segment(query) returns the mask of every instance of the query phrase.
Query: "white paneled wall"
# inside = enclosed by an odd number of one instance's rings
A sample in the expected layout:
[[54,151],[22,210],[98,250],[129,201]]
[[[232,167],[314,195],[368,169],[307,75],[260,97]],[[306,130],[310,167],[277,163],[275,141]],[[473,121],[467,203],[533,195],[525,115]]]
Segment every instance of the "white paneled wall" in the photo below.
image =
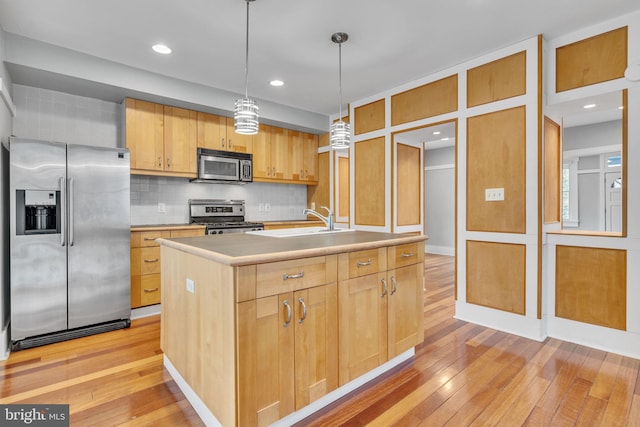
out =
[[[178,224],[188,222],[188,199],[203,198],[241,199],[246,201],[246,219],[253,221],[286,220],[306,219],[301,212],[306,206],[306,185],[255,183],[240,185],[210,184],[189,183],[189,179],[131,175],[131,225],[158,224]],[[112,147],[125,146],[125,141],[121,141],[121,104],[22,85],[13,84],[13,90],[17,114],[13,121],[13,134],[19,137],[55,141],[68,143]],[[158,212],[158,203],[164,204],[165,213]]]
[[13,99],[16,106],[16,116],[13,122],[13,135],[20,137],[77,144],[111,147],[123,147],[125,142],[121,140],[121,106],[116,103],[28,86],[13,84]]

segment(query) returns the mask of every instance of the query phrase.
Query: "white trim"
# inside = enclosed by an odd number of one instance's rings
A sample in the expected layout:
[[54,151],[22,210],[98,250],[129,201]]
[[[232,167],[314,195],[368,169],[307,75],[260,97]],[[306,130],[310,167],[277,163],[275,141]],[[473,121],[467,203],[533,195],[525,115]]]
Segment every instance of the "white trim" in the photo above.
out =
[[161,314],[161,304],[156,304],[154,305],[137,308],[131,310],[131,320],[133,320],[148,317],[155,315]]
[[8,359],[10,354],[11,354],[10,347],[9,324],[7,324],[5,328],[0,332],[0,342],[2,347],[0,347],[1,352],[0,355],[0,361]]
[[586,156],[597,155],[614,152],[619,152],[623,149],[621,144],[616,144],[614,145],[610,145],[595,147],[579,149],[572,150],[568,150],[563,152],[563,160],[566,160],[579,157]]
[[424,167],[425,172],[426,171],[445,170],[451,169],[455,169],[455,164],[444,164],[442,165],[428,166]]
[[1,77],[0,80],[0,97],[2,98],[10,112],[12,117],[16,117],[16,108],[13,102],[7,87]]
[[460,301],[456,301],[454,318],[501,331],[531,339],[538,341],[543,341],[546,337],[544,330],[542,321],[536,318],[534,312],[532,317],[515,314],[499,310],[466,303]]
[[425,247],[425,253],[436,254],[440,255],[455,256],[455,248],[453,247],[440,246],[434,245],[430,245],[426,244]]
[[[414,357],[415,353],[415,349],[411,348],[393,359],[342,386],[299,410],[271,424],[271,427],[286,427],[300,421],[344,396],[393,368]],[[211,427],[222,427],[222,425],[201,399],[180,374],[170,361],[168,357],[164,354],[164,365],[167,370],[194,409],[206,426]]]

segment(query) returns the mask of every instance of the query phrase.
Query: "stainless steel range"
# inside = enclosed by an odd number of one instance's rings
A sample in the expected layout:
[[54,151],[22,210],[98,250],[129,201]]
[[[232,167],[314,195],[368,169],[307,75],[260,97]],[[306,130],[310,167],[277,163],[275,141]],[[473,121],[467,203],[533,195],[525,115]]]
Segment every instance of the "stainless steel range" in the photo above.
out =
[[265,226],[261,223],[249,222],[244,221],[245,209],[245,202],[241,200],[194,199],[189,200],[190,223],[205,225],[207,235],[234,233],[242,233],[248,231],[263,230]]

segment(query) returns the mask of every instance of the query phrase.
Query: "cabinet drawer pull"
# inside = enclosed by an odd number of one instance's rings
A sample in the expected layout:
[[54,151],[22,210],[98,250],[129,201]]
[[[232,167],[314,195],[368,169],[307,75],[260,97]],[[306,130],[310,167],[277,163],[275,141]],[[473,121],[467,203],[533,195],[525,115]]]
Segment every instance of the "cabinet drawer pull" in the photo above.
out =
[[390,291],[390,296],[394,295],[396,293],[397,289],[397,283],[394,277],[392,276],[390,279],[393,285],[393,288],[391,292]]
[[284,300],[283,304],[287,309],[287,316],[286,320],[283,324],[283,327],[288,327],[291,321],[292,317],[292,309],[290,305],[288,300]]
[[145,259],[144,262],[147,263],[154,263],[159,261],[159,259],[157,258],[153,259]]
[[304,271],[299,272],[301,273],[290,275],[286,273],[283,274],[283,280],[294,279],[303,278],[304,276]]
[[383,285],[384,290],[380,297],[383,298],[387,295],[388,291],[388,287],[385,279],[383,278],[382,277],[381,281]]
[[167,158],[167,168],[171,168],[170,158]]
[[298,299],[298,302],[301,304],[303,312],[302,316],[298,321],[299,324],[302,324],[306,318],[307,316],[307,308],[303,298],[302,297]]
[[402,258],[406,258],[413,257],[414,255],[413,251],[408,253],[402,253],[401,256]]
[[368,259],[368,260],[363,262],[359,261],[358,260],[356,264],[358,268],[359,267],[370,266],[372,263],[372,259]]
[[156,288],[150,289],[144,289],[145,294],[146,293],[149,293],[154,292],[159,290],[159,289],[157,286]]
[[154,241],[159,237],[144,237],[143,240],[146,241]]
[[225,138],[221,138],[221,148],[225,148],[224,147]]

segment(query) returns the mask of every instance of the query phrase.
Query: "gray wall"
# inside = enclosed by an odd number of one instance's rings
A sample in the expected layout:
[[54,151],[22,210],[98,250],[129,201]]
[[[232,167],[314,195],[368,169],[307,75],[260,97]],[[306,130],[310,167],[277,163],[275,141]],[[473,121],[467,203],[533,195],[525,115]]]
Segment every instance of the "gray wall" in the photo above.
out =
[[[9,204],[8,197],[8,153],[5,148],[8,142],[8,138],[11,133],[11,121],[12,119],[10,111],[6,104],[0,98],[0,142],[2,146],[0,150],[0,206],[2,206],[0,213],[0,279],[1,283],[0,302],[0,337],[2,337],[2,342],[0,342],[0,359],[2,359],[7,355],[8,347],[8,328],[10,315],[9,308],[9,258],[8,209]],[[9,90],[12,86],[9,76],[3,61],[5,56],[4,41],[5,37],[2,29],[0,26],[0,77],[4,86]]]
[[563,151],[598,147],[602,146],[622,144],[622,120],[610,121],[587,125],[565,128],[563,138]]
[[425,233],[430,237],[426,242],[426,252],[453,255],[455,246],[455,168],[447,166],[455,164],[455,151],[453,147],[431,150],[425,150]]

